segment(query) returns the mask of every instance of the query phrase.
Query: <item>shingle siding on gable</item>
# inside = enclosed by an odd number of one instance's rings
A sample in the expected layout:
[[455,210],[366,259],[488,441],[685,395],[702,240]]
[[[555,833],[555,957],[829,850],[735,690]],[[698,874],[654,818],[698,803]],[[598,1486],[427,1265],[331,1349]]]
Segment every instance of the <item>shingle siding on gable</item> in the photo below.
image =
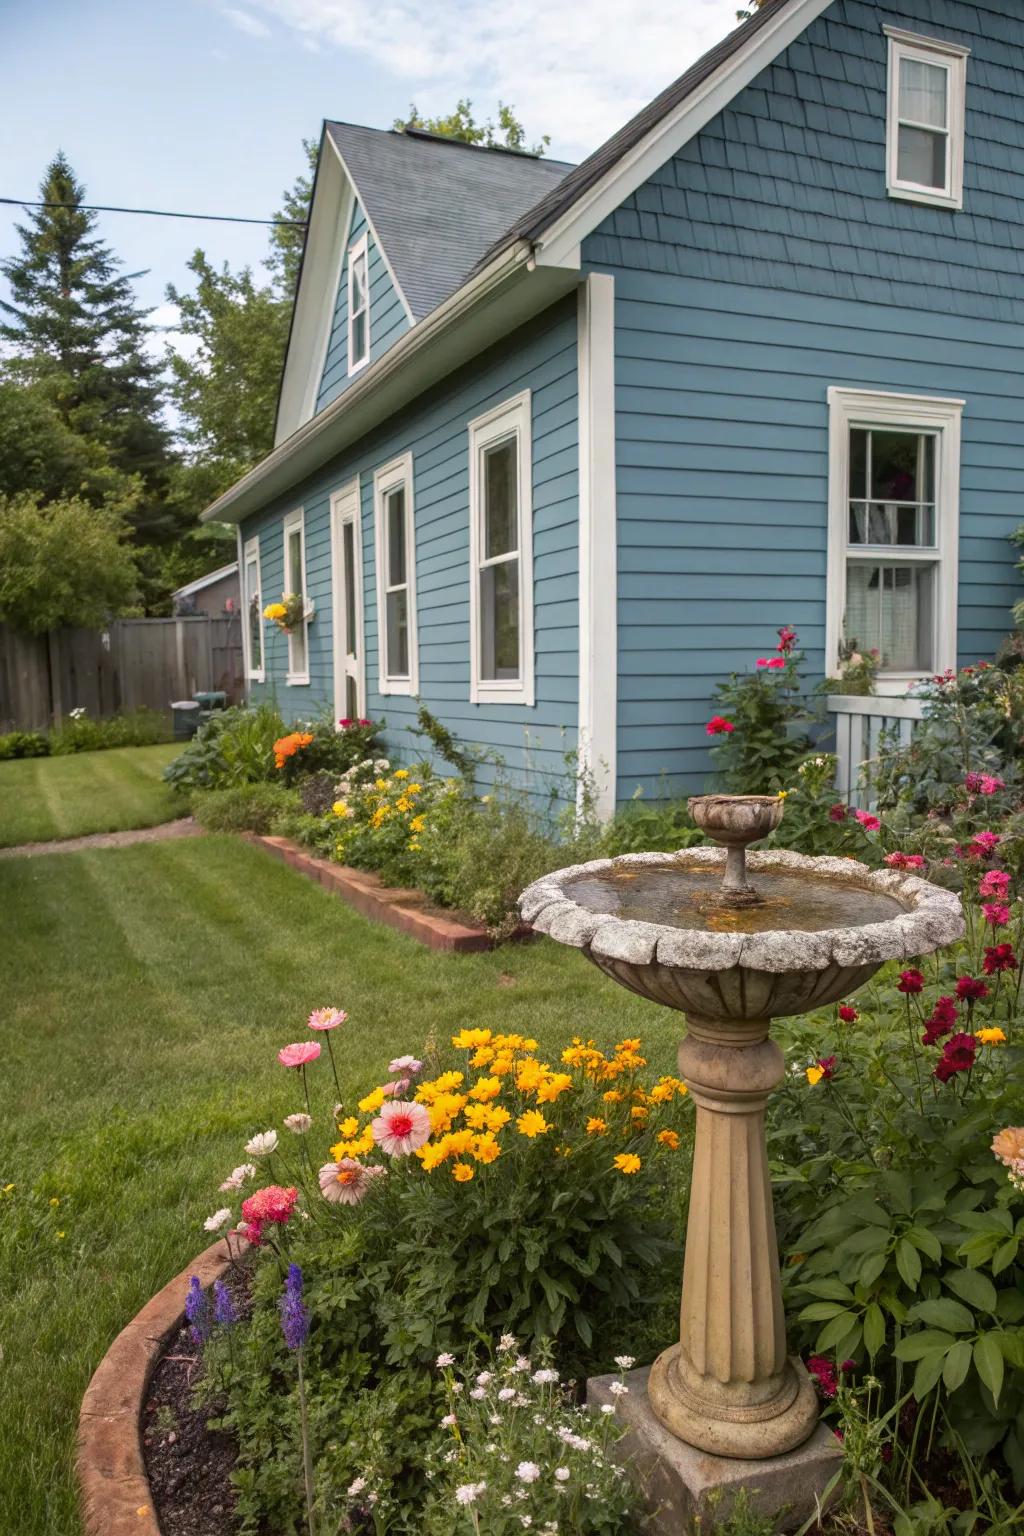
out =
[[[710,769],[704,728],[715,682],[772,647],[777,626],[795,623],[814,670],[823,666],[826,574],[828,385],[964,397],[960,537],[959,649],[962,661],[993,655],[1021,590],[1006,537],[1022,519],[1024,471],[1024,14],[1008,1],[908,0],[896,6],[837,0],[806,33],[584,243],[584,265],[615,273],[619,604],[619,796],[626,799],[640,781],[654,792],[662,772],[674,790],[701,788]],[[964,212],[952,213],[887,198],[885,184],[886,23],[969,45]]]
[[[420,695],[422,702],[463,740],[499,753],[513,772],[531,768],[531,788],[539,795],[565,775],[563,753],[576,743],[578,686],[578,466],[576,305],[574,297],[549,310],[458,374],[285,497],[242,524],[243,540],[259,534],[266,602],[276,596],[283,580],[281,518],[297,504],[305,507],[309,594],[318,606],[310,631],[310,687],[286,687],[287,641],[273,626],[265,625],[267,683],[249,688],[252,699],[274,697],[287,720],[307,718],[320,707],[333,708],[333,621],[330,585],[330,495],[360,474],[368,714],[387,720],[387,747],[411,761],[424,754],[424,742],[411,734],[418,701],[402,696],[379,696],[373,498],[373,472],[406,450],[413,454]],[[536,706],[474,706],[469,701],[468,422],[525,389],[532,391]],[[492,782],[493,766],[483,766],[480,783]]]
[[348,249],[364,233],[368,233],[368,270],[370,290],[370,360],[375,361],[397,341],[409,326],[407,316],[376,241],[368,228],[363,210],[357,203],[354,209],[338,286],[330,335],[316,407],[318,413],[349,385],[347,345],[348,301]]

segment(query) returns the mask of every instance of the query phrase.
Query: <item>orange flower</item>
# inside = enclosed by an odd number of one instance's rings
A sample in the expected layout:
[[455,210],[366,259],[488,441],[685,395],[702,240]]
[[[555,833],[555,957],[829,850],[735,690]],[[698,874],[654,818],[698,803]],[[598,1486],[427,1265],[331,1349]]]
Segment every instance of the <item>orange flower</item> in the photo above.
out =
[[657,1138],[658,1142],[672,1150],[678,1149],[680,1145],[680,1137],[676,1131],[669,1129],[664,1129],[658,1133]]

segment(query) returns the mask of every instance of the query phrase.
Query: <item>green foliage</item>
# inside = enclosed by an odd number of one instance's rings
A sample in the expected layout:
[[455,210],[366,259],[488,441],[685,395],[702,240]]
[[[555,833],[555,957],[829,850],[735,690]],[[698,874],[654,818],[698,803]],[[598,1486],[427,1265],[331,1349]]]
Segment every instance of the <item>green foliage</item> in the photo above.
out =
[[274,833],[282,819],[294,814],[299,804],[297,792],[277,783],[258,782],[238,784],[229,788],[193,791],[190,803],[191,813],[204,829],[211,832],[236,832],[249,831],[262,834]]
[[544,134],[538,142],[527,148],[525,129],[515,115],[514,108],[499,101],[496,124],[491,117],[479,124],[474,117],[471,99],[460,98],[451,112],[431,118],[423,116],[413,102],[405,119],[395,119],[393,125],[396,130],[418,129],[471,144],[515,150],[536,156],[542,156],[550,145],[550,136]]
[[307,168],[283,194],[281,207],[274,215],[279,221],[270,232],[270,251],[264,263],[273,275],[281,301],[289,309],[293,301],[306,237],[305,223],[308,219],[314,178],[317,170],[319,151],[317,142],[312,139],[303,139],[302,146]]
[[840,642],[839,653],[839,669],[836,675],[825,678],[820,686],[823,693],[851,696],[869,696],[873,694],[881,660],[880,653],[876,647],[864,652],[858,651],[857,640]]
[[440,759],[451,767],[469,784],[473,784],[479,764],[479,757],[461,743],[451,730],[424,706],[420,704],[417,711],[417,725],[413,729],[412,734],[427,741]]
[[50,744],[47,736],[40,732],[15,730],[0,736],[0,761],[26,758],[47,757],[50,752]]
[[131,611],[136,595],[136,569],[121,511],[113,505],[97,508],[75,497],[43,505],[37,492],[11,498],[0,495],[0,620],[27,634],[42,634],[64,625],[99,629],[113,616]]
[[142,747],[165,742],[170,739],[170,723],[166,714],[143,707],[134,711],[105,719],[91,720],[83,710],[74,712],[65,719],[61,726],[50,733],[49,748],[52,755],[61,756],[84,752],[125,747]]
[[805,728],[815,718],[801,697],[803,653],[795,650],[796,634],[784,626],[775,655],[760,658],[752,673],[730,675],[729,680],[716,686],[716,706],[719,712],[708,725],[708,734],[717,738],[717,742],[710,754],[723,775],[726,789],[731,793],[754,794],[789,788],[799,763],[814,749]]
[[703,836],[692,822],[686,800],[672,799],[667,796],[649,802],[639,793],[617,812],[605,829],[601,841],[600,857],[613,857],[626,852],[673,851],[690,847],[703,842]]
[[243,705],[217,711],[199,728],[189,745],[165,769],[164,778],[167,783],[184,790],[223,788],[240,784],[261,782],[275,778],[274,742],[285,733],[284,723],[275,706],[264,703],[253,707]]

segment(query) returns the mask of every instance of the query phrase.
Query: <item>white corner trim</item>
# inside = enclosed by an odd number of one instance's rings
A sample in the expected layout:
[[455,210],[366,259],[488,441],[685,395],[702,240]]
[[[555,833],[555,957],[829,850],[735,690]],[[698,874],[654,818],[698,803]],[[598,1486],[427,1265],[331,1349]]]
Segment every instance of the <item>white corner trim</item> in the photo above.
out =
[[[407,452],[375,470],[373,485],[375,561],[377,605],[378,690],[381,695],[417,696],[419,689],[417,603],[416,592],[416,557],[413,455]],[[388,676],[386,668],[386,600],[387,592],[386,565],[387,541],[384,514],[384,500],[387,493],[404,485],[405,495],[406,584],[408,594],[408,630],[409,676]]]
[[[371,314],[369,264],[369,229],[365,229],[359,238],[348,246],[346,257],[347,308],[346,317],[346,359],[347,375],[351,377],[369,364],[371,353]],[[352,305],[353,281],[353,263],[361,257],[364,262],[366,334],[366,349],[362,358],[354,362],[352,355],[353,312]]]
[[580,287],[578,306],[579,494],[579,658],[578,753],[581,768],[593,775],[597,810],[602,817],[614,815],[617,789],[617,547],[614,344],[614,277],[592,272]]
[[[921,36],[886,25],[883,30],[888,40],[886,140],[886,184],[889,197],[952,210],[962,210],[965,148],[966,62],[971,50],[944,40]],[[946,184],[941,188],[900,180],[898,173],[899,127],[899,66],[902,58],[909,58],[943,67],[947,73],[947,129]]]
[[[535,706],[535,662],[533,556],[532,409],[530,390],[525,390],[469,422],[467,431],[469,462],[469,516],[470,703],[477,704]],[[480,674],[481,619],[479,595],[479,579],[483,556],[482,528],[484,509],[480,470],[481,455],[488,446],[511,436],[515,438],[517,450],[517,526],[519,577],[519,677],[507,680],[483,679]]]
[[[262,613],[263,603],[260,545],[259,534],[243,542],[240,525],[237,538],[239,562],[237,567],[241,573],[240,588],[240,602],[242,625],[243,653],[243,663],[246,681],[261,683],[265,682],[265,643]],[[259,666],[254,666],[250,633],[250,625],[248,579],[248,566],[254,557],[256,568],[257,601],[260,614],[259,628],[260,644]]]
[[[294,509],[285,516],[282,523],[282,549],[283,591],[287,593],[300,591],[308,602],[304,507]],[[293,634],[287,635],[288,662],[285,680],[286,686],[308,686],[310,682],[309,659],[309,627],[307,619],[303,619],[305,666],[302,670],[293,667]],[[289,535],[297,528],[300,533],[300,582],[296,584],[291,581],[294,573],[289,570]]]
[[936,458],[936,546],[916,554],[904,550],[878,551],[882,564],[887,558],[898,563],[926,559],[938,565],[934,625],[934,668],[927,673],[887,674],[881,678],[879,691],[898,681],[904,688],[923,674],[956,667],[957,656],[961,422],[966,400],[954,397],[937,397],[832,386],[827,391],[829,414],[829,460],[825,675],[837,674],[845,606],[848,539],[849,433],[851,426],[886,427],[933,432],[939,437]]
[[[335,726],[345,714],[345,681],[352,675],[356,683],[358,715],[366,715],[366,703],[364,592],[364,567],[362,549],[362,508],[360,479],[357,475],[330,496],[330,524]],[[344,526],[351,523],[353,530],[353,551],[354,625],[356,641],[355,666],[350,666],[346,643],[347,597],[344,576]]]
[[534,241],[537,261],[542,265],[572,265],[573,249],[628,197],[714,118],[722,109],[829,7],[833,0],[790,0],[702,83],[658,123],[544,232]]

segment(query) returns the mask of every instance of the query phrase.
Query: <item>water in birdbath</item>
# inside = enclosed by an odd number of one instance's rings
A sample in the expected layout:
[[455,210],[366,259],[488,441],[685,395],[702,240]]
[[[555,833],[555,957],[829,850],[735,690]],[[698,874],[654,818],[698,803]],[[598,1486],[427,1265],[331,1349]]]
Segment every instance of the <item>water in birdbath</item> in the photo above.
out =
[[747,933],[782,931],[816,932],[828,929],[857,927],[886,921],[901,915],[907,908],[890,896],[857,885],[813,876],[750,870],[750,882],[759,897],[755,904],[735,907],[721,905],[722,866],[687,865],[684,857],[661,864],[632,869],[619,868],[583,877],[566,884],[566,895],[586,910],[628,920],[643,921],[688,930]]

